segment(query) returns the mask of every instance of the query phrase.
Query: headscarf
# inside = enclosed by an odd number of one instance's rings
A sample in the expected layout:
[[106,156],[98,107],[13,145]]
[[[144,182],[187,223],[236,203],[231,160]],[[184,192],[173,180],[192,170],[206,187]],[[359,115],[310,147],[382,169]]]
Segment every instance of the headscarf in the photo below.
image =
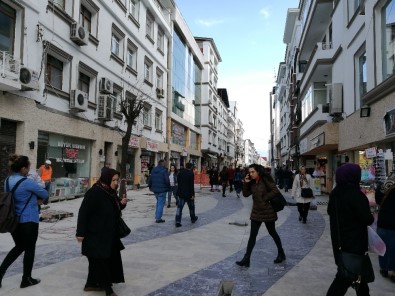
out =
[[350,184],[354,185],[359,186],[359,185],[361,178],[361,169],[359,165],[351,163],[346,163],[338,168],[336,171],[336,184],[339,185],[345,185]]
[[115,190],[112,189],[111,186],[112,179],[114,175],[120,175],[120,173],[114,169],[108,168],[104,170],[102,170],[100,178],[98,181],[99,185],[103,185],[104,188],[110,192],[114,192]]

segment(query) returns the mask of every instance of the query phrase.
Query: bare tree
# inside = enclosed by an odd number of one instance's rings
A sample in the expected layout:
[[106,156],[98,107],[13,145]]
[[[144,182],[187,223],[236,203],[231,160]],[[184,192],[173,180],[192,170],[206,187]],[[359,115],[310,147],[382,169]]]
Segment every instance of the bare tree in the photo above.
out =
[[126,191],[126,183],[127,169],[126,171],[128,156],[128,152],[129,142],[131,137],[133,125],[135,125],[144,107],[144,103],[149,97],[144,93],[139,89],[137,95],[127,96],[120,102],[120,109],[125,119],[126,126],[126,130],[122,138],[122,146],[121,155],[120,170],[121,176],[120,195],[122,196]]

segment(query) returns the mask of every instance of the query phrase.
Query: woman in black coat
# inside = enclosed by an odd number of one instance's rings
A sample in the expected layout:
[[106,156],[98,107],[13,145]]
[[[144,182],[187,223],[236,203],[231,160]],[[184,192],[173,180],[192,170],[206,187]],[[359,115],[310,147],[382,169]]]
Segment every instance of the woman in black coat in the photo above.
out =
[[[368,251],[368,235],[367,226],[372,224],[374,220],[373,216],[370,211],[369,203],[367,197],[360,191],[361,169],[357,164],[348,163],[339,167],[336,171],[336,186],[330,194],[327,212],[330,216],[330,228],[333,252],[336,265],[338,265],[339,245],[344,252],[362,255]],[[327,293],[327,296],[338,296],[345,295],[352,282],[342,277],[338,272]],[[369,289],[368,285],[365,281],[361,281],[357,294],[359,296],[369,296]]]
[[119,219],[121,215],[121,211],[126,205],[127,201],[126,197],[119,200],[116,192],[120,173],[112,169],[108,169],[103,171],[100,178],[86,193],[79,210],[76,236],[78,241],[82,243],[82,254],[88,257],[89,267],[87,282],[83,291],[97,291],[104,290],[107,295],[116,296],[112,288],[112,283],[119,283],[124,281],[122,261],[120,252],[124,247],[119,237]]

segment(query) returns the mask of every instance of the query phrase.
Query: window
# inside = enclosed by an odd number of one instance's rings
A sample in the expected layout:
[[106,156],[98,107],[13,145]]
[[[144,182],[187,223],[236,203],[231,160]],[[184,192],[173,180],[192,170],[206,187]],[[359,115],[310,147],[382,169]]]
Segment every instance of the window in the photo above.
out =
[[112,24],[112,29],[111,48],[111,53],[117,57],[122,61],[123,61],[123,59],[124,51],[123,53],[124,47],[124,42],[125,34],[114,24]]
[[92,19],[92,14],[85,6],[81,5],[79,22],[81,26],[82,26],[90,33],[92,33],[91,29]]
[[162,53],[164,53],[164,33],[162,29],[160,28],[158,28],[157,43],[157,49]]
[[113,104],[113,109],[115,113],[121,113],[121,106],[123,90],[121,86],[114,83],[113,86],[112,100]]
[[148,105],[143,108],[143,125],[146,127],[151,127],[151,106],[148,106]]
[[134,43],[130,40],[128,40],[127,55],[127,67],[128,67],[132,70],[137,71],[137,46],[133,44]]
[[155,129],[158,131],[162,131],[162,111],[161,111],[157,109],[155,111]]
[[395,74],[395,21],[395,11],[394,7],[395,3],[395,0],[388,0],[382,9],[381,27],[382,49],[381,53],[382,53],[383,80],[384,80],[394,74]]
[[153,43],[154,39],[154,18],[147,10],[146,21],[146,35]]
[[132,18],[137,21],[138,21],[139,15],[139,0],[129,0],[129,13]]
[[90,78],[89,76],[85,74],[80,72],[79,74],[78,85],[78,89],[89,94]]
[[52,0],[53,4],[59,7],[60,8],[65,9],[65,0]]
[[153,65],[152,61],[145,57],[144,66],[144,81],[147,83],[152,84],[152,65]]
[[156,87],[160,89],[164,88],[163,87],[163,72],[158,68],[157,67],[156,74]]
[[120,54],[120,40],[118,36],[116,36],[113,32],[112,37],[112,41],[111,52],[116,55],[119,56]]
[[63,62],[54,57],[50,55],[47,56],[46,78],[46,84],[48,84],[53,88],[62,89],[63,75]]
[[360,99],[367,91],[367,78],[366,59],[366,52],[364,51],[358,58],[358,62],[359,82],[359,93]]
[[16,10],[15,10],[6,4],[0,1],[0,18],[1,22],[0,37],[0,50],[8,52],[12,55],[14,46],[14,41],[15,35],[14,37],[16,18]]

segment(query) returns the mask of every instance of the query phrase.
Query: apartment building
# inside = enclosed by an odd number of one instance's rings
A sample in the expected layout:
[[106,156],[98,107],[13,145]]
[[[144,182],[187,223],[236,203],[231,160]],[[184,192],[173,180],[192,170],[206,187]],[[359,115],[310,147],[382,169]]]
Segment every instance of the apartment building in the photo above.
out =
[[[284,34],[284,41],[287,45],[285,60],[280,66],[279,73],[275,90],[275,114],[279,116],[280,127],[282,118],[289,116],[289,120],[284,124],[288,134],[288,156],[282,152],[280,157],[291,165],[304,164],[313,172],[319,172],[321,191],[328,192],[332,189],[334,172],[340,164],[349,161],[360,164],[363,170],[362,179],[368,185],[382,178],[393,169],[393,157],[395,133],[393,122],[395,106],[393,81],[394,31],[393,21],[395,16],[392,0],[364,1],[311,1],[300,1],[298,8],[288,10]],[[276,130],[282,140],[281,131]],[[367,190],[373,189],[368,186]]]
[[141,96],[145,101],[144,112],[133,126],[128,159],[128,179],[143,184],[148,164],[165,157],[168,147],[166,137],[166,122],[168,87],[168,46],[172,31],[170,12],[175,4],[170,0],[141,1],[135,0],[100,1],[82,0],[19,1],[1,0],[0,5],[0,19],[7,30],[1,30],[0,55],[0,116],[1,120],[0,135],[0,179],[5,179],[8,153],[26,154],[30,159],[33,167],[39,167],[47,158],[52,161],[54,181],[51,188],[55,196],[75,194],[87,187],[89,177],[99,176],[101,167],[108,161],[112,167],[119,167],[121,139],[127,126],[120,109],[120,101]]
[[243,161],[245,152],[244,148],[244,130],[242,121],[236,116],[235,135],[235,166],[238,167],[243,165],[244,163]]

